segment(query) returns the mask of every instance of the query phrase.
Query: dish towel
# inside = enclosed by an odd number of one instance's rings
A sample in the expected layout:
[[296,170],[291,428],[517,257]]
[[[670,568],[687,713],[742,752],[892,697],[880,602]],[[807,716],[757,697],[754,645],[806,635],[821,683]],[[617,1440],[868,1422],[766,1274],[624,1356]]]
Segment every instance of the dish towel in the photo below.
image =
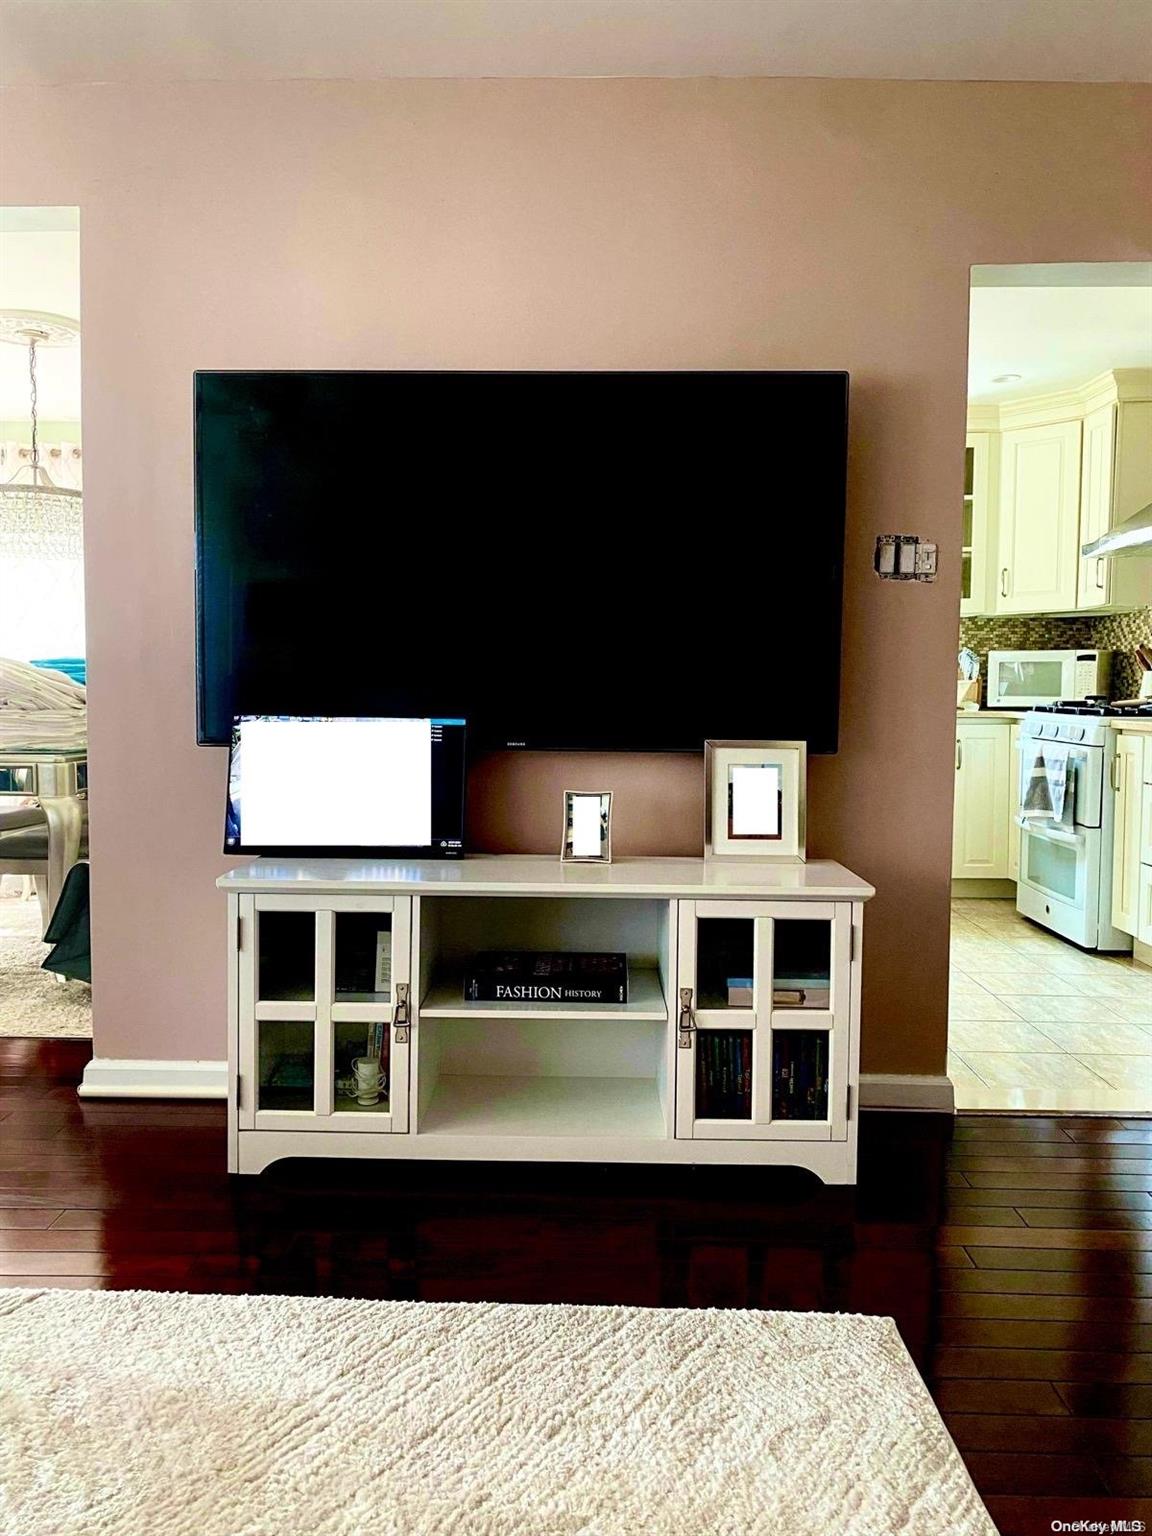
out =
[[1067,748],[1053,747],[1036,752],[1021,808],[1021,815],[1026,819],[1049,820],[1064,823],[1071,823],[1074,798],[1075,765],[1069,762]]

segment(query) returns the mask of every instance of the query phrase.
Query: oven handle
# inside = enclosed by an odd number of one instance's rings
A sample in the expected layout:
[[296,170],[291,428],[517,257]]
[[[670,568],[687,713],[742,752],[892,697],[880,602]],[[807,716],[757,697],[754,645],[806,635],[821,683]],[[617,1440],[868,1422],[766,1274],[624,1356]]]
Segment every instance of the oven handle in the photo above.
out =
[[1038,836],[1054,841],[1075,845],[1081,844],[1085,841],[1083,833],[1071,833],[1060,830],[1053,826],[1040,823],[1035,820],[1020,815],[1015,818],[1017,826],[1022,830],[1031,832]]

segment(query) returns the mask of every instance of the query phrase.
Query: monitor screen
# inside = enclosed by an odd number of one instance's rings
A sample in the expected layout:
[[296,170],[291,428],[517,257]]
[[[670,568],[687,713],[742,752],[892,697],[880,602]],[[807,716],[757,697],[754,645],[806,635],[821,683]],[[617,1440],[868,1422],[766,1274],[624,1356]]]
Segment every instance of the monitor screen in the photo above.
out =
[[245,715],[233,718],[225,838],[225,853],[354,855],[371,852],[419,857],[459,857],[463,849],[466,723],[463,719],[421,718],[341,718]]

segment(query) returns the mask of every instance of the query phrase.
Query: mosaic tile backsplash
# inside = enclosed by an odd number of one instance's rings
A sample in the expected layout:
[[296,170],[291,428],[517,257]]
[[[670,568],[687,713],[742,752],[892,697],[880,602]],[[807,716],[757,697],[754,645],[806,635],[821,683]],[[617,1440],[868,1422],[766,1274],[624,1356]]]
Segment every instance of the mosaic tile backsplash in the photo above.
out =
[[1114,698],[1135,697],[1142,671],[1135,657],[1135,646],[1142,642],[1152,646],[1152,606],[1128,613],[1097,616],[1058,617],[1049,615],[1029,616],[965,617],[960,619],[959,644],[976,652],[980,656],[982,689],[986,684],[988,651],[992,650],[1089,648],[1113,650],[1112,694]]

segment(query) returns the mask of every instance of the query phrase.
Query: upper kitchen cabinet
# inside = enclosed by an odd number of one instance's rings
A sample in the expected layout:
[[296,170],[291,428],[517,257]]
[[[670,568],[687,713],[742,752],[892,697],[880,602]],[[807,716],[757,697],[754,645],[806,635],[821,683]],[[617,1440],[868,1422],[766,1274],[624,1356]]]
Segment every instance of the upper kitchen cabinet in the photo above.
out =
[[1075,607],[1079,557],[1079,519],[1081,424],[1079,420],[1009,430],[1002,433],[996,609],[998,613],[1065,612]]
[[[1152,390],[1137,370],[1124,370],[1110,376],[1103,401],[1085,414],[1083,428],[1080,541],[1082,545],[1104,535],[1152,501]],[[1116,561],[1105,557],[1080,558],[1077,605],[1080,609],[1133,608],[1152,603],[1152,557],[1129,556]]]
[[962,614],[1066,614],[1134,609],[1152,603],[1152,555],[1113,560],[1082,557],[1081,547],[1127,519],[1152,500],[1152,368],[1105,372],[1074,391],[969,408],[964,509]]
[[987,614],[994,611],[993,555],[995,522],[994,509],[996,486],[998,443],[997,435],[990,432],[970,432],[966,438],[963,513],[961,615]]

